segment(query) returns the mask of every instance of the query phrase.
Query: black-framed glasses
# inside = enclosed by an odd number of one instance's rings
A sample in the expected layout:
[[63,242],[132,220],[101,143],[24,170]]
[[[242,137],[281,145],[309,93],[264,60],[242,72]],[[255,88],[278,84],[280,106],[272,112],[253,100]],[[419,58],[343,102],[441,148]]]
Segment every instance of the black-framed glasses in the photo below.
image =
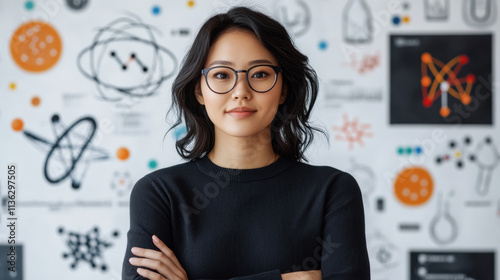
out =
[[275,85],[278,77],[278,73],[282,71],[281,66],[268,65],[256,65],[246,70],[236,70],[227,66],[216,66],[204,69],[201,70],[201,74],[204,75],[208,87],[214,92],[218,94],[223,94],[231,91],[236,85],[238,78],[238,73],[245,73],[246,80],[251,89],[257,92],[262,93],[270,91]]

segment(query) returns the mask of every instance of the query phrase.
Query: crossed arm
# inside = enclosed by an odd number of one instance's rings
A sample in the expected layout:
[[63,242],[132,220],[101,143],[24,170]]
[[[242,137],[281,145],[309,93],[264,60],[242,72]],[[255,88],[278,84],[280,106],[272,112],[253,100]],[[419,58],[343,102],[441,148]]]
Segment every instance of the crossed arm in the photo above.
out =
[[[149,269],[137,268],[137,273],[145,278],[152,280],[188,280],[187,274],[172,250],[165,245],[159,238],[153,235],[152,239],[154,244],[159,250],[154,250],[135,247],[132,248],[132,252],[136,257],[129,258],[129,262],[134,266],[145,267]],[[303,271],[281,274],[282,280],[320,280],[322,279],[320,270],[311,270],[309,271]]]

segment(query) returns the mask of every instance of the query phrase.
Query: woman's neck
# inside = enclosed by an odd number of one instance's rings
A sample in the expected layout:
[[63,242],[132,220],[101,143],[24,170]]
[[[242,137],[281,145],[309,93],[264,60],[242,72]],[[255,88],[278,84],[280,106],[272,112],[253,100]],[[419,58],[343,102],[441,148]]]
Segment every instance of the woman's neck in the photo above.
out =
[[209,152],[208,157],[213,163],[221,167],[237,169],[250,169],[263,167],[272,163],[278,159],[279,155],[275,153],[272,147],[271,136],[271,130],[269,128],[253,136],[247,137],[234,137],[220,132],[215,134],[215,143],[213,149]]

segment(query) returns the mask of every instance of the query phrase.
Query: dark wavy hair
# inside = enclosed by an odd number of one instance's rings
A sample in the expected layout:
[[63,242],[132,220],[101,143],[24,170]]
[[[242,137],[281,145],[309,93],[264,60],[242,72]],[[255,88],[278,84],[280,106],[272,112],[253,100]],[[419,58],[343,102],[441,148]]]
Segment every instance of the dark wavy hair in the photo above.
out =
[[277,113],[271,124],[271,140],[274,151],[280,155],[296,160],[307,160],[304,155],[306,148],[312,143],[315,131],[321,132],[328,140],[328,135],[322,130],[312,126],[309,122],[310,115],[316,100],[318,91],[318,79],[316,73],[309,65],[307,56],[298,51],[286,30],[280,23],[264,14],[245,7],[235,7],[224,13],[214,15],[205,22],[199,31],[190,49],[184,59],[180,71],[172,85],[172,104],[167,114],[176,109],[176,121],[167,133],[184,121],[186,128],[186,135],[176,141],[176,150],[182,158],[194,160],[201,157],[210,152],[214,145],[215,137],[214,126],[207,114],[205,107],[198,103],[196,96],[197,85],[201,78],[201,73],[211,47],[218,37],[226,31],[235,29],[252,31],[262,44],[274,55],[282,69],[283,81],[287,89],[287,96],[285,102],[278,107]]

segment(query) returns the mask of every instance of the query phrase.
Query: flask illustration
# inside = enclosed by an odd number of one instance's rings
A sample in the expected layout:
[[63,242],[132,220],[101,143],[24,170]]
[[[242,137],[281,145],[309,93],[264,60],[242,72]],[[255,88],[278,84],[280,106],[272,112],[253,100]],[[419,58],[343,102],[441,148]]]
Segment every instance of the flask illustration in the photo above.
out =
[[454,241],[458,234],[458,226],[456,221],[450,213],[449,210],[449,200],[453,193],[450,193],[449,197],[443,203],[442,196],[441,192],[438,196],[438,205],[436,215],[432,219],[430,223],[430,234],[432,239],[437,243],[441,245],[445,245],[450,243]]
[[343,13],[343,34],[345,42],[351,44],[357,44],[370,43],[373,38],[372,16],[369,8],[365,0],[350,0],[345,7]]

